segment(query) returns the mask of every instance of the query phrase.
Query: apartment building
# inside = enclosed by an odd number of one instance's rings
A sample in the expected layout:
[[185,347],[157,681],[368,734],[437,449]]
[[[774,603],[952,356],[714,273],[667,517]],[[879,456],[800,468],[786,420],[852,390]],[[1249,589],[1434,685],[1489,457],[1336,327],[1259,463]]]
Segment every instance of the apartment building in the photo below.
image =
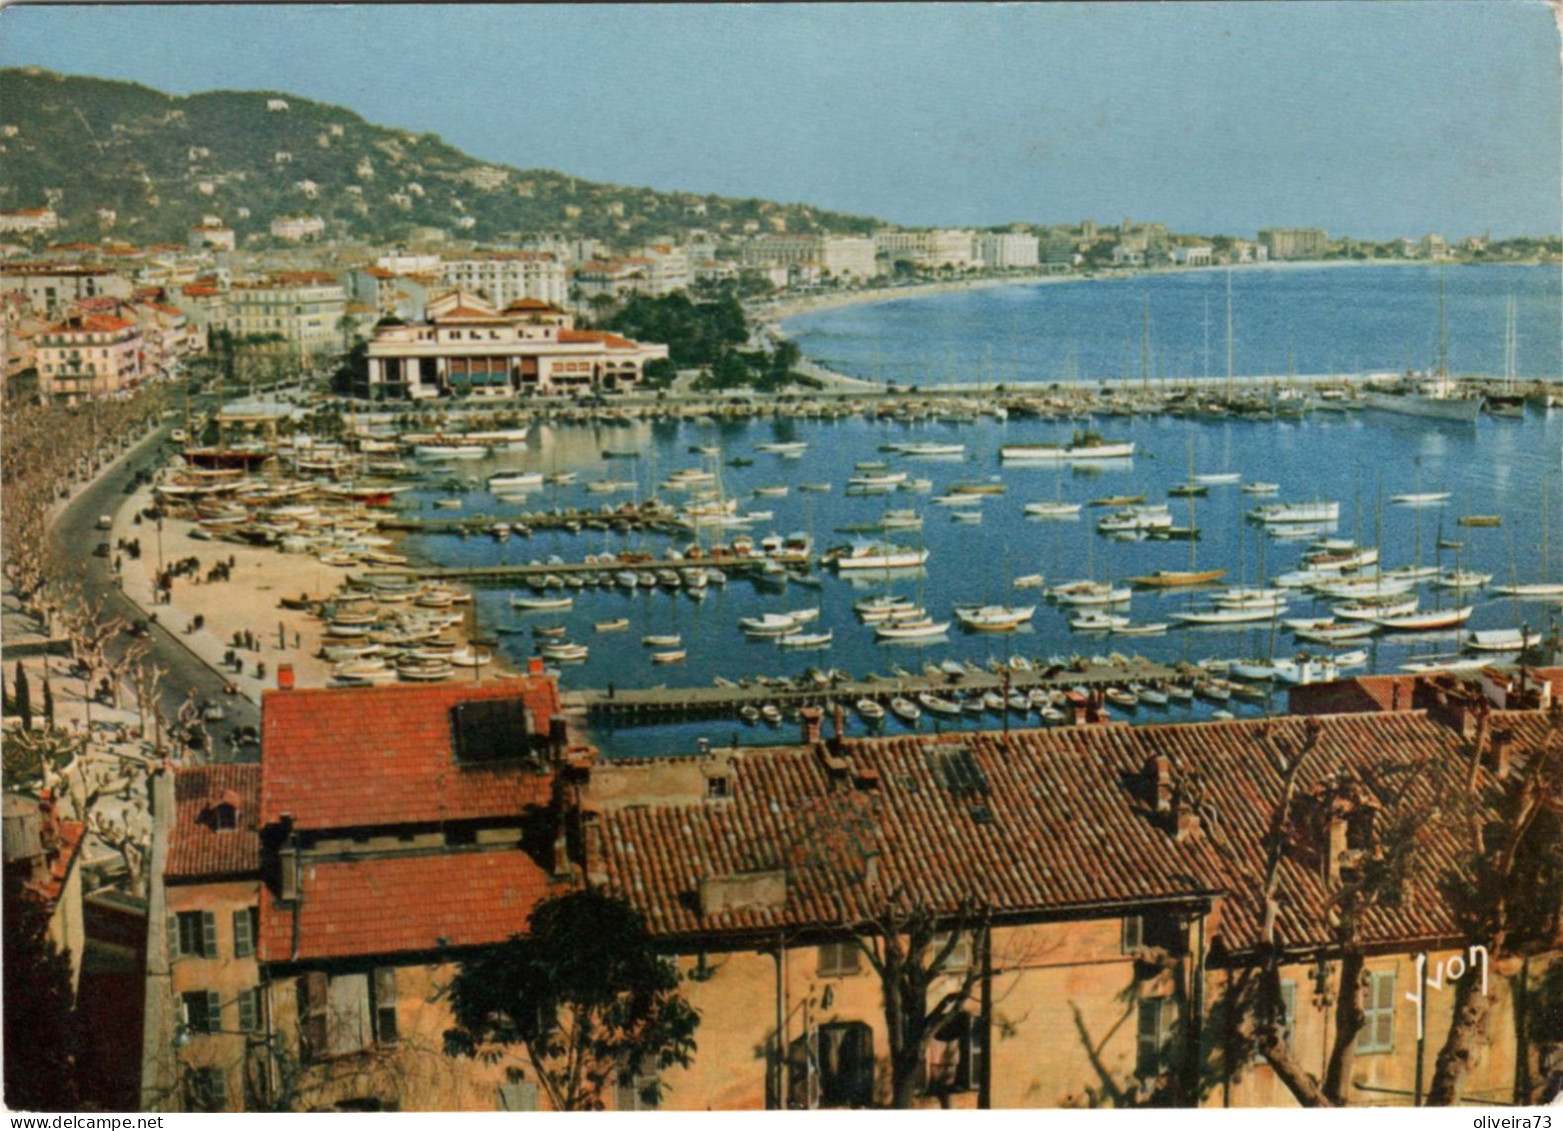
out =
[[1040,245],[1038,237],[1029,233],[1009,232],[996,233],[986,232],[976,236],[976,253],[983,266],[991,270],[1007,270],[1034,269],[1040,265]]
[[874,239],[877,255],[891,262],[906,260],[923,269],[944,269],[967,270],[979,265],[975,244],[975,233],[969,230],[944,229],[911,231],[887,230],[876,233]]
[[180,1065],[168,1107],[184,1111],[242,1111],[264,1107],[274,1065],[269,1064],[265,1045],[266,1017],[257,948],[262,890],[260,837],[261,767],[252,763],[176,767],[173,771],[174,814],[162,880],[166,914],[166,960],[172,1028],[168,1043]]
[[295,242],[318,238],[325,232],[325,222],[320,216],[295,215],[279,217],[273,220],[270,225],[270,234],[277,238]]
[[1318,228],[1273,228],[1258,231],[1258,240],[1265,248],[1269,259],[1278,260],[1318,259],[1324,257],[1329,249],[1329,240],[1326,230]]
[[[1462,1087],[1468,1100],[1508,1102],[1533,1067],[1563,1066],[1563,1041],[1526,1012],[1563,942],[1556,910],[1543,909],[1521,960],[1473,950],[1440,880],[1465,851],[1469,830],[1435,803],[1443,775],[1469,782],[1495,803],[1552,733],[1538,685],[1555,689],[1563,671],[1520,676],[1521,693],[1493,701],[1496,685],[1419,680],[1394,711],[1354,711],[1348,696],[1318,716],[846,740],[810,708],[795,744],[610,761],[570,739],[549,677],[466,685],[269,692],[263,702],[258,959],[268,1042],[288,1055],[296,1105],[313,1109],[519,1110],[541,1105],[520,1049],[470,1061],[442,1058],[440,1037],[450,1020],[439,994],[464,959],[523,930],[530,913],[547,898],[586,886],[630,901],[683,976],[682,992],[701,1017],[693,1065],[661,1074],[625,1073],[609,1106],[643,1107],[643,1085],[658,1083],[661,1107],[685,1110],[883,1106],[890,1100],[883,982],[859,946],[897,916],[924,915],[943,935],[928,1000],[957,994],[916,1081],[923,1107],[1287,1106],[1293,1097],[1239,1029],[1232,1004],[1276,947],[1284,1041],[1303,1070],[1324,1076],[1344,956],[1332,909],[1395,833],[1390,819],[1416,812],[1418,863],[1393,908],[1375,908],[1358,922],[1364,1025],[1351,1047],[1351,1102],[1406,1106],[1422,1085],[1419,1013],[1429,1045],[1448,1029],[1456,998],[1446,981],[1408,1004],[1420,967],[1470,972],[1481,957],[1493,1010]],[[221,932],[249,891],[218,906],[216,891],[232,874],[218,871],[180,896],[181,907],[212,910],[217,954],[244,962]],[[1271,828],[1280,819],[1285,836],[1275,857]]]
[[59,319],[74,305],[84,300],[102,297],[129,298],[134,288],[130,279],[110,267],[64,263],[27,263],[10,265],[0,268],[0,291],[17,291],[24,294],[32,310],[46,318]]
[[236,246],[235,230],[220,223],[200,225],[190,228],[187,233],[187,243],[190,251],[234,251]]
[[14,210],[0,210],[0,233],[41,234],[57,230],[60,225],[59,218],[51,207]]
[[360,266],[343,271],[338,276],[350,305],[361,304],[373,310],[375,316],[370,322],[386,317],[407,321],[423,320],[430,294],[442,293],[445,289],[435,273],[400,274],[379,266]]
[[569,298],[569,275],[565,263],[555,254],[539,251],[495,252],[463,259],[444,260],[434,269],[441,289],[458,289],[478,295],[501,309],[518,300],[533,300],[562,307]]
[[555,306],[530,299],[517,300],[502,309],[469,292],[455,291],[428,302],[425,321],[376,328],[369,344],[367,386],[361,394],[378,399],[426,399],[444,396],[508,397],[519,395],[553,395],[628,388],[642,379],[646,363],[669,356],[667,345],[638,343],[607,332],[574,330],[573,318]]
[[329,273],[316,271],[281,272],[263,279],[232,283],[227,298],[230,328],[241,336],[280,335],[283,349],[301,359],[318,354],[340,351],[343,347],[342,319],[345,313],[346,294],[337,278]]
[[38,334],[35,339],[40,395],[47,400],[61,399],[69,403],[111,396],[135,387],[143,378],[143,338],[140,326],[131,318],[109,313],[74,313]]
[[792,268],[811,263],[823,274],[835,279],[864,281],[883,273],[883,266],[876,257],[875,241],[867,237],[771,234],[754,238],[743,245],[742,260],[745,267],[779,267]]

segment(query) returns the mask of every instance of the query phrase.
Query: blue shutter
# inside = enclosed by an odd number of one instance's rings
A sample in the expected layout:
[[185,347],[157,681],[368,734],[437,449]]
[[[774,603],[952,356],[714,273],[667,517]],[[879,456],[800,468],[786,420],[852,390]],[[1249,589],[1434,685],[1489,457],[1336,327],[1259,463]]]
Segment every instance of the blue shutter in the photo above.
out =
[[214,1033],[220,1032],[222,1028],[221,1002],[218,993],[209,990],[207,997],[208,1031]]
[[258,1005],[258,987],[242,992],[239,996],[239,1029],[247,1033],[259,1031]]
[[215,958],[219,956],[214,912],[204,911],[201,914],[202,936],[202,956],[210,958]]
[[234,949],[235,957],[251,957],[254,952],[254,944],[252,928],[252,908],[244,908],[233,911]]

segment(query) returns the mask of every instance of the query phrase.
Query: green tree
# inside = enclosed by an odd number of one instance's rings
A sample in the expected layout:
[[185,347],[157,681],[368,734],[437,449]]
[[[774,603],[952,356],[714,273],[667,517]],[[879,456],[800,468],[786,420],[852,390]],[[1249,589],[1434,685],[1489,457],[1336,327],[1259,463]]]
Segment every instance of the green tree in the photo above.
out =
[[528,932],[463,963],[449,989],[454,1027],[445,1033],[446,1052],[455,1056],[497,1058],[499,1047],[522,1045],[538,1084],[557,1111],[602,1110],[607,1087],[651,1076],[643,1098],[654,1101],[663,1086],[653,1073],[692,1062],[699,1016],[679,993],[679,973],[656,952],[641,915],[626,903],[593,891],[579,891],[543,902],[531,913]]
[[60,951],[49,937],[49,907],[26,892],[21,878],[8,867],[4,880],[3,935],[4,1008],[3,1021],[6,1054],[4,1058],[4,1101],[10,1109],[28,1111],[70,1111],[80,1105],[79,1063],[83,1045],[82,1030],[75,1016],[69,953]]
[[15,710],[22,720],[24,730],[32,730],[32,711],[29,682],[24,667],[19,659],[16,665],[16,675],[13,686]]

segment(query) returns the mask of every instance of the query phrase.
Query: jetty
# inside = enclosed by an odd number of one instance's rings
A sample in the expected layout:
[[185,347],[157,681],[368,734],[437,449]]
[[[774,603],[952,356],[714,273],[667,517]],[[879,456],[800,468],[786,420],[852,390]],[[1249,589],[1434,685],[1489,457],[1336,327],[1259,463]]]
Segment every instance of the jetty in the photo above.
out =
[[456,567],[389,566],[361,572],[350,577],[351,581],[401,580],[500,582],[541,580],[549,575],[611,574],[626,570],[638,572],[677,571],[695,568],[718,568],[730,576],[748,576],[761,570],[769,560],[763,557],[739,557],[666,559],[621,557],[611,562],[563,562],[536,564],[502,564]]
[[742,707],[773,704],[783,709],[839,703],[848,707],[862,697],[883,701],[895,696],[913,696],[920,692],[989,691],[1067,690],[1075,687],[1100,688],[1138,683],[1162,683],[1186,680],[1185,672],[1139,657],[1112,664],[1088,664],[1080,669],[1057,667],[1000,673],[990,671],[866,679],[840,679],[823,684],[631,689],[581,689],[563,693],[564,707],[592,718],[628,724],[696,717],[732,716]]

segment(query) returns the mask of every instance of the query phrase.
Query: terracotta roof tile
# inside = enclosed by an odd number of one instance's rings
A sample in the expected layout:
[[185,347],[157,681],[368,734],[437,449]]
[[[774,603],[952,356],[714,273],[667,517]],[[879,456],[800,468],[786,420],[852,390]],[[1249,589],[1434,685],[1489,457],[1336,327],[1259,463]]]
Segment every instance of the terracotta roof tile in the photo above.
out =
[[524,852],[513,849],[422,856],[384,857],[305,864],[298,910],[262,899],[259,956],[264,963],[391,954],[496,943],[524,931],[533,907],[550,893],[550,877]]
[[[1408,780],[1407,803],[1432,815],[1437,766],[1464,772],[1464,741],[1447,726],[1421,711],[1136,727],[1079,727],[929,738],[909,737],[847,741],[842,748],[856,774],[872,770],[876,786],[858,790],[834,783],[814,748],[749,749],[736,757],[731,801],[605,810],[602,817],[604,858],[610,886],[640,906],[655,932],[682,935],[832,924],[875,909],[860,880],[864,856],[875,855],[881,891],[899,885],[932,905],[952,911],[965,898],[982,898],[1000,912],[1040,914],[1225,892],[1219,940],[1227,949],[1251,948],[1259,939],[1264,840],[1281,791],[1280,761],[1304,746],[1310,721],[1321,727],[1298,783],[1305,790],[1335,773],[1350,772],[1381,798]],[[1282,867],[1278,941],[1292,947],[1323,944],[1330,891],[1316,868],[1289,857]],[[1447,903],[1424,876],[1397,908],[1372,909],[1363,920],[1369,940],[1429,939],[1454,933]],[[701,914],[699,879],[783,867],[789,868],[786,901],[780,908]],[[1157,753],[1169,757],[1176,782],[1199,794],[1208,817],[1204,834],[1181,842],[1153,815],[1144,768]],[[1465,830],[1432,818],[1419,829],[1418,857],[1431,874],[1461,850]],[[1494,713],[1492,725],[1512,729],[1520,743],[1540,741],[1547,724],[1539,711]]]
[[559,707],[556,683],[542,677],[469,684],[268,691],[262,703],[262,761],[265,767],[261,809],[263,826],[290,814],[298,829],[363,827],[517,815],[525,806],[546,801],[550,788],[547,778],[510,764],[458,766],[453,753],[452,709],[461,702],[480,699],[524,698],[537,734],[545,734]]
[[[170,880],[192,880],[259,873],[261,856],[258,828],[262,771],[259,764],[217,764],[179,767],[174,770],[175,819],[170,836],[165,875]],[[216,829],[212,810],[224,801],[235,806],[236,814],[235,829]]]

